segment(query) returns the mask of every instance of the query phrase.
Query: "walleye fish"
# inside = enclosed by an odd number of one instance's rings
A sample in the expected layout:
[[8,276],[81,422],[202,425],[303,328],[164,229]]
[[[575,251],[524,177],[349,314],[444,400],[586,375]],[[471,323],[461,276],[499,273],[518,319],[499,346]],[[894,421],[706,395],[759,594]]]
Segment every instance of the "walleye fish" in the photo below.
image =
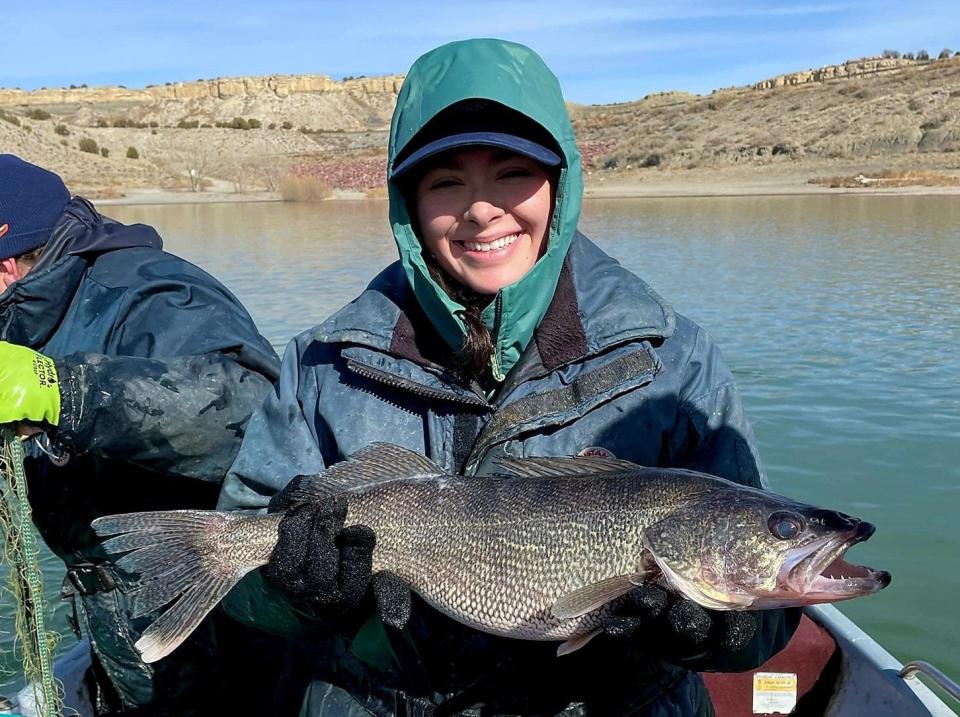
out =
[[[317,475],[301,481],[294,499],[300,504],[344,492],[348,502],[347,525],[366,524],[377,534],[373,569],[393,571],[434,608],[477,630],[521,639],[563,641],[559,655],[579,648],[597,633],[609,608],[635,585],[649,579],[664,579],[671,587],[706,608],[725,610],[762,609],[836,601],[877,592],[890,583],[890,574],[844,562],[844,551],[874,534],[874,526],[851,517],[691,470],[641,467],[623,460],[593,457],[502,459],[497,476],[465,477],[447,474],[425,457],[396,445],[375,443]],[[136,617],[173,603],[135,643],[145,662],[157,661],[177,647],[244,574],[268,562],[283,514],[251,515],[212,511],[181,510],[100,517],[92,523],[109,553],[129,552],[117,561],[118,567],[141,576],[131,595]]]

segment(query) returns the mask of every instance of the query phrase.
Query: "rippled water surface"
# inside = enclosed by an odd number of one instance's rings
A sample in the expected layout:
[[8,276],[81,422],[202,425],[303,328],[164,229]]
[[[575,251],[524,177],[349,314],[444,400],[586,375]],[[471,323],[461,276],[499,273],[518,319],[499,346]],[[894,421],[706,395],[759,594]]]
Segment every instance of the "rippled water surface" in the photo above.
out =
[[[738,378],[774,490],[861,516],[879,526],[875,537],[852,553],[852,559],[892,571],[893,585],[880,595],[843,604],[841,608],[900,659],[927,658],[960,679],[960,519],[960,199],[948,197],[833,197],[589,200],[580,228],[715,337]],[[379,269],[395,258],[383,201],[293,205],[277,203],[104,208],[122,222],[149,222],[162,232],[168,248],[214,273],[240,297],[278,351],[296,333],[311,326],[357,294]],[[44,558],[52,601],[62,574],[56,559]],[[9,646],[9,619],[0,620],[0,652]],[[66,633],[64,609],[54,617],[55,627]]]

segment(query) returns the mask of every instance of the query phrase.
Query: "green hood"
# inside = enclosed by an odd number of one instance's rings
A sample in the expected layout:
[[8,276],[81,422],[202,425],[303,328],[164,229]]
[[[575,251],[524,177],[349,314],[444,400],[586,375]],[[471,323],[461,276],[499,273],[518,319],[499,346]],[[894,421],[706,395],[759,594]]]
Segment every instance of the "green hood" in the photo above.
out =
[[[417,59],[402,85],[392,121],[389,148],[390,167],[413,137],[439,112],[460,101],[479,98],[494,101],[520,112],[544,127],[554,138],[561,151],[562,161],[546,253],[521,280],[502,289],[483,313],[483,319],[492,332],[495,348],[492,364],[493,376],[500,382],[526,349],[553,296],[564,259],[577,227],[581,205],[582,177],[579,152],[558,81],[536,53],[523,45],[495,39],[474,39],[446,44]],[[446,342],[454,349],[460,349],[467,330],[459,314],[464,310],[431,279],[400,187],[389,181],[390,220],[405,271],[417,299]]]

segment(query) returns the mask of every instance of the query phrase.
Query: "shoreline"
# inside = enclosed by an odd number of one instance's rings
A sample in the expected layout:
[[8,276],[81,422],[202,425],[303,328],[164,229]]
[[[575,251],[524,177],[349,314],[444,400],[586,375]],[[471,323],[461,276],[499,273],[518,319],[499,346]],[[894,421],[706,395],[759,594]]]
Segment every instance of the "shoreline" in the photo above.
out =
[[[942,185],[874,186],[833,188],[807,182],[812,172],[773,175],[759,171],[724,168],[713,170],[605,174],[595,173],[585,176],[584,199],[685,198],[809,196],[960,196],[960,185]],[[283,198],[276,192],[229,192],[217,191],[195,192],[147,188],[126,189],[123,196],[91,200],[98,205],[156,205],[224,203],[281,202]],[[383,201],[383,197],[369,198],[364,191],[348,190],[336,190],[328,200],[353,201],[369,199]]]

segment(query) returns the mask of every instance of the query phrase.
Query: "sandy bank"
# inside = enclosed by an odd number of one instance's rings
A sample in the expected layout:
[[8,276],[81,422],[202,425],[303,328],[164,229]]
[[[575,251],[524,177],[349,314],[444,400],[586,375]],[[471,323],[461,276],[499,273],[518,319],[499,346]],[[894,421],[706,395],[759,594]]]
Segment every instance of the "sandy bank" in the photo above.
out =
[[[834,188],[808,183],[812,177],[850,176],[875,170],[861,165],[829,165],[821,166],[729,167],[688,170],[635,170],[631,172],[596,172],[585,175],[585,197],[590,198],[639,198],[810,195],[960,195],[960,186],[925,186],[917,185],[898,187],[868,186],[853,188]],[[278,193],[262,191],[254,192],[214,191],[195,192],[157,189],[129,189],[120,197],[95,200],[98,205],[124,205],[283,201]],[[363,191],[336,190],[332,199],[345,200],[366,199]],[[947,169],[945,173],[955,175],[959,171]]]
[[[708,168],[691,170],[637,170],[630,172],[588,174],[585,178],[585,196],[598,198],[752,196],[809,195],[960,195],[960,186],[928,186],[916,185],[895,187],[871,185],[852,188],[835,188],[809,183],[813,177],[853,176],[878,172],[880,168],[861,165],[825,163],[821,165],[807,165],[767,167],[759,166]],[[943,170],[944,175],[957,175],[956,170]]]

